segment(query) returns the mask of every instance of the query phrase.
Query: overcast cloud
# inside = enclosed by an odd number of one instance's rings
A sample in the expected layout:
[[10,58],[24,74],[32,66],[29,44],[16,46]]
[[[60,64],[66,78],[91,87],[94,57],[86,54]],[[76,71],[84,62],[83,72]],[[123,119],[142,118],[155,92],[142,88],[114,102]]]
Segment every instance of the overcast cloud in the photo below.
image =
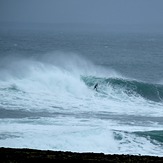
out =
[[163,0],[0,0],[0,22],[35,23],[73,23],[96,24],[103,25],[112,24],[132,25],[136,24],[149,25],[149,24],[156,25],[163,24]]

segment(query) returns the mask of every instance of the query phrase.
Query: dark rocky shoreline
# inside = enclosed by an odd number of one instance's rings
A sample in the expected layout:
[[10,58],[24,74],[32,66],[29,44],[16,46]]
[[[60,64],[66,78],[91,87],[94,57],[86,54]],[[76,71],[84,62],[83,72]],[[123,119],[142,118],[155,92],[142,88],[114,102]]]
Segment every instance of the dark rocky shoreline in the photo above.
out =
[[163,157],[152,156],[124,155],[119,155],[115,154],[113,155],[109,154],[97,153],[84,153],[70,152],[56,151],[44,150],[28,149],[22,148],[24,149],[18,148],[0,148],[0,161],[1,163],[14,162],[30,162],[34,161],[36,162],[41,161],[45,162],[64,161],[78,161],[97,162],[101,162],[120,163],[136,163],[155,163],[162,163],[163,161]]

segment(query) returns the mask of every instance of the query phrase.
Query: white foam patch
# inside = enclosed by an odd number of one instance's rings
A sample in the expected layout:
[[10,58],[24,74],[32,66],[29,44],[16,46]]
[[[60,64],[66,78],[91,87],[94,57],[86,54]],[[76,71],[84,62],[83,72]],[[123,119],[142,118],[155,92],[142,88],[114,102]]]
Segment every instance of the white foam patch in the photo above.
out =
[[[152,143],[148,140],[142,137],[137,137],[134,135],[127,132],[119,131],[114,131],[111,129],[118,125],[115,122],[111,121],[106,122],[102,120],[82,121],[76,119],[70,118],[72,119],[65,118],[65,119],[61,117],[56,119],[49,119],[43,118],[42,120],[43,124],[39,124],[41,120],[39,120],[34,123],[29,118],[30,123],[23,123],[23,119],[18,123],[14,120],[8,120],[12,123],[6,125],[6,122],[2,123],[1,121],[1,132],[0,137],[3,134],[4,139],[0,139],[0,146],[6,147],[25,148],[44,149],[49,150],[81,152],[96,152],[100,153],[102,152],[108,154],[131,154],[152,155],[163,156],[161,150],[162,152],[162,147]],[[116,139],[113,133],[121,135],[121,139]],[[51,124],[44,124],[46,120]]]

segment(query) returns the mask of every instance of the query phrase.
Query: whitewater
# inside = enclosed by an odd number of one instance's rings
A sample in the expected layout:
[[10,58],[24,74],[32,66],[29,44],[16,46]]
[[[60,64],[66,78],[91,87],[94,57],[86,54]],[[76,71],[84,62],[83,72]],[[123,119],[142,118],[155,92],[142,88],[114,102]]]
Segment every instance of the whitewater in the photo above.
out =
[[[89,152],[102,152],[108,154],[135,154],[163,156],[163,86],[161,82],[157,83],[145,81],[127,76],[113,68],[95,64],[95,63],[86,57],[78,53],[62,51],[52,51],[47,53],[43,53],[39,56],[12,55],[8,55],[1,57],[0,66],[0,147],[7,147],[45,149],[58,151]],[[97,91],[93,89],[96,83],[98,83]],[[12,45],[17,47],[17,44]]]

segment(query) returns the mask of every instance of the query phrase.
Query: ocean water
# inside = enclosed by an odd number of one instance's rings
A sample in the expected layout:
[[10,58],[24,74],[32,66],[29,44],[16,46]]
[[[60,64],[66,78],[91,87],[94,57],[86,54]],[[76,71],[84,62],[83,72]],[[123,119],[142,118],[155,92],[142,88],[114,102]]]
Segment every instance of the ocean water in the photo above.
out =
[[[108,154],[135,154],[163,156],[163,34],[153,33],[122,33],[78,32],[22,30],[4,30],[0,32],[0,147],[6,147],[27,148],[69,151],[78,152],[102,152]],[[98,83],[97,91],[93,89],[96,83]]]

